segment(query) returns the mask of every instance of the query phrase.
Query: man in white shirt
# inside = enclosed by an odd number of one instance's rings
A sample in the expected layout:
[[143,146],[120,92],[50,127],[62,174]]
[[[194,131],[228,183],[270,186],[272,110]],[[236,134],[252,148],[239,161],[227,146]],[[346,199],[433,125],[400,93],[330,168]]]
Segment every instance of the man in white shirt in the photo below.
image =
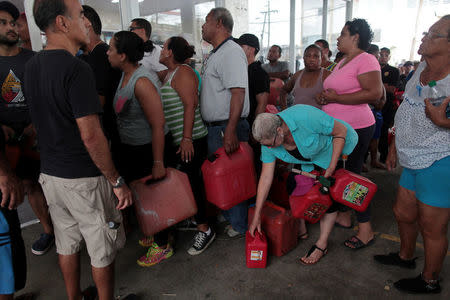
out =
[[163,82],[167,73],[167,67],[160,63],[159,60],[161,49],[161,47],[153,43],[150,39],[152,28],[150,22],[142,18],[137,18],[132,20],[129,29],[132,32],[136,33],[144,42],[144,55],[143,59],[139,63],[142,65],[148,70],[157,74],[160,81]]

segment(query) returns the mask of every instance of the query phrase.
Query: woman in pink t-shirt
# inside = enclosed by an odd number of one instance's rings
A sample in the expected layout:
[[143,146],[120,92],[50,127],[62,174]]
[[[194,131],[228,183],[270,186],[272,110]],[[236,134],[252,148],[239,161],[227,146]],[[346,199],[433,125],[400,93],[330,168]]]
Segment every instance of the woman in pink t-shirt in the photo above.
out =
[[[334,69],[324,82],[324,91],[316,96],[316,101],[323,106],[322,108],[327,114],[350,124],[358,134],[358,143],[347,162],[346,169],[359,174],[362,168],[364,157],[375,129],[375,120],[368,104],[376,102],[382,95],[382,87],[380,66],[375,57],[365,52],[372,40],[373,34],[368,23],[363,19],[355,19],[352,21],[348,21],[343,28],[337,42],[338,50],[347,55]],[[369,209],[365,212],[356,214],[359,225],[359,232],[345,242],[346,246],[353,249],[360,249],[373,243],[374,234],[370,222],[370,213]],[[327,245],[327,239],[326,232],[330,232],[332,227],[337,219],[337,213],[327,215],[334,215],[334,221],[331,217],[328,222],[329,230],[323,230],[324,235],[320,237],[316,244],[320,248],[325,249]],[[303,258],[304,263],[314,263],[324,255],[317,251]],[[346,213],[340,224],[350,227],[350,214]]]

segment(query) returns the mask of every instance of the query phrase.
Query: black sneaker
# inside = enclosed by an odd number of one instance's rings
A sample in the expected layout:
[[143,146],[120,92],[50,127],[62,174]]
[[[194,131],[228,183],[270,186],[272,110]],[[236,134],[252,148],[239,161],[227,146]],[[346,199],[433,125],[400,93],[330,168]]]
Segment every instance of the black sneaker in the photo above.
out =
[[394,286],[398,289],[405,292],[414,294],[433,293],[440,293],[441,289],[438,280],[433,280],[432,282],[428,282],[423,279],[422,274],[418,276],[413,278],[402,279],[394,283]]
[[210,226],[211,231],[209,235],[204,232],[200,231],[197,232],[194,237],[194,243],[190,249],[187,250],[188,254],[193,255],[198,255],[200,254],[207,249],[208,246],[212,243],[215,238],[216,234]]
[[34,242],[31,248],[32,253],[36,255],[42,255],[44,254],[53,246],[55,239],[53,234],[42,233],[39,239]]
[[390,253],[387,255],[375,255],[373,259],[379,263],[386,265],[391,265],[398,266],[404,268],[410,269],[414,269],[416,268],[416,264],[415,259],[416,261],[417,257],[410,260],[404,260],[399,257],[399,253],[398,252],[394,253]]
[[194,220],[188,219],[185,220],[176,225],[176,229],[180,231],[194,231],[198,230],[197,228],[197,224]]

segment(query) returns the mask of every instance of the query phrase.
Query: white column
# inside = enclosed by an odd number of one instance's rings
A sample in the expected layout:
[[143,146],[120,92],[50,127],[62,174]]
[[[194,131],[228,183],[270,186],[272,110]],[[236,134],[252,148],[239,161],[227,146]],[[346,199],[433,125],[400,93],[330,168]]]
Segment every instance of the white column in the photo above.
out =
[[327,27],[328,8],[328,0],[323,0],[322,15],[322,39],[326,39]]
[[290,0],[290,34],[289,55],[289,68],[291,73],[295,73],[295,4],[296,0]]
[[27,19],[28,26],[32,48],[34,51],[38,51],[42,50],[43,46],[41,34],[41,32],[34,21],[33,8],[34,1],[24,1],[24,6],[25,12]]
[[121,18],[122,30],[126,30],[129,26],[131,22],[131,20],[140,16],[139,9],[139,4],[138,0],[120,0],[119,3],[120,14]]
[[348,0],[346,3],[346,21],[348,21],[352,20],[353,16],[353,0]]

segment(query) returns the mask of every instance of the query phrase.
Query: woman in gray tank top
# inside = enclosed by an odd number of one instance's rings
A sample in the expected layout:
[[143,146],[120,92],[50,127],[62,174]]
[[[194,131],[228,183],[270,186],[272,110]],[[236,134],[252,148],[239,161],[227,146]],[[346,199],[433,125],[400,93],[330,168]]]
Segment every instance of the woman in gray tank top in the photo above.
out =
[[[168,129],[165,125],[165,120],[158,85],[157,75],[148,71],[138,63],[144,55],[144,45],[142,39],[132,32],[122,31],[115,34],[110,42],[110,47],[107,53],[111,66],[120,69],[123,73],[113,103],[113,107],[117,117],[117,124],[121,142],[119,152],[119,171],[124,178],[128,182],[150,175],[155,179],[163,178],[166,174],[165,163],[168,159],[166,153],[171,152],[171,141],[169,140]],[[139,244],[149,247],[147,254],[138,259],[137,263],[141,266],[151,266],[173,255],[173,249],[168,242],[168,230],[164,230],[153,237],[146,237],[140,240]]]
[[280,97],[282,109],[286,108],[286,95],[293,92],[294,98],[294,104],[302,104],[311,105],[320,109],[321,107],[315,100],[315,96],[323,91],[323,82],[331,72],[321,67],[321,51],[319,46],[312,44],[305,49],[304,54],[304,60],[305,68],[295,73],[292,77],[281,90]]

